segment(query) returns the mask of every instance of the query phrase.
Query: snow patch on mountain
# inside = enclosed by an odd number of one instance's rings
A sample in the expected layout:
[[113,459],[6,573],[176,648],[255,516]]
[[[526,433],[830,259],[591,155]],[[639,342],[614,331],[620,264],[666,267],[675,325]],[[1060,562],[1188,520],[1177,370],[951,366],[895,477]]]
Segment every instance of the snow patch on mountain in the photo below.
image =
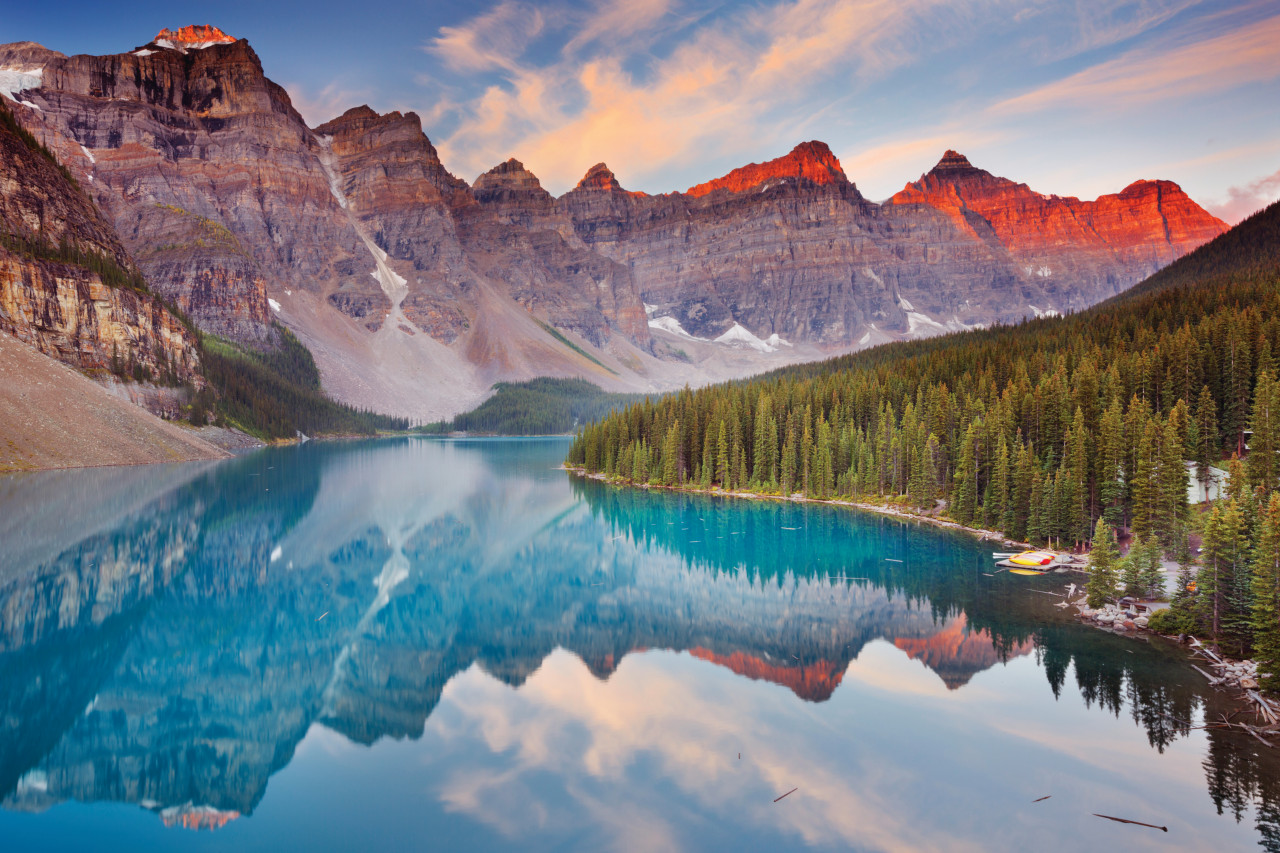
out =
[[[42,83],[43,68],[26,69],[12,68],[0,68],[0,93],[10,100],[21,101],[17,96],[19,93],[39,88]],[[34,108],[36,106],[27,102],[21,102]]]
[[741,344],[765,353],[775,352],[781,345],[792,346],[789,342],[782,339],[775,333],[771,335],[768,341],[762,340],[741,325],[735,322],[732,327],[721,335],[714,339],[715,342],[725,344]]
[[708,339],[695,337],[686,331],[674,317],[666,316],[649,319],[648,326],[657,329],[692,340],[704,341]]
[[[736,322],[725,332],[713,339],[697,337],[686,331],[676,318],[668,316],[650,317],[648,324],[650,328],[657,329],[690,340],[722,344],[728,346],[746,346],[764,353],[776,352],[782,346],[792,347],[791,343],[783,339],[776,333],[770,335],[768,339],[762,340],[745,328]],[[654,306],[645,305],[647,313],[652,307],[656,311]]]

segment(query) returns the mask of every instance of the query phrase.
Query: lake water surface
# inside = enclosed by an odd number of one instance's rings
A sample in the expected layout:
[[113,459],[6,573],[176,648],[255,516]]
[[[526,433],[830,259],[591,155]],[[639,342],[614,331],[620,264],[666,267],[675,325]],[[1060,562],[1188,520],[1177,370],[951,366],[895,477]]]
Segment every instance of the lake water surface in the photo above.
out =
[[[992,575],[991,546],[972,537],[837,507],[721,499],[609,487],[555,470],[569,446],[564,440],[408,441],[311,443],[214,463],[0,477],[0,849],[435,850],[881,850],[1280,849],[1280,762],[1256,741],[1188,725],[1233,710],[1171,645],[1122,638],[1075,623],[1055,605],[1066,579]],[[1169,827],[1166,832],[1099,819],[1094,812]]]

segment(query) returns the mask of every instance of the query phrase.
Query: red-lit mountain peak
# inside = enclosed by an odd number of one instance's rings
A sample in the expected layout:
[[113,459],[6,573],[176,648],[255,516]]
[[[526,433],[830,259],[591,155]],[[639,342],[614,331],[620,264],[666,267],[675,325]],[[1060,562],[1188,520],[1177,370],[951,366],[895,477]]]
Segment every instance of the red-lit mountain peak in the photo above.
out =
[[632,196],[641,197],[647,194],[637,191],[627,191],[621,186],[613,172],[602,162],[591,167],[576,188],[580,190],[593,190],[623,193]]
[[753,188],[769,180],[787,178],[805,178],[819,185],[847,182],[847,178],[838,160],[824,142],[810,141],[799,144],[786,155],[763,163],[754,163],[735,169],[722,177],[690,188],[686,194],[696,198],[724,188],[731,192],[742,192]]
[[181,27],[177,30],[162,29],[152,41],[157,44],[168,42],[170,46],[181,48],[199,48],[206,47],[216,44],[227,44],[234,43],[236,39],[228,35],[215,26],[204,24]]

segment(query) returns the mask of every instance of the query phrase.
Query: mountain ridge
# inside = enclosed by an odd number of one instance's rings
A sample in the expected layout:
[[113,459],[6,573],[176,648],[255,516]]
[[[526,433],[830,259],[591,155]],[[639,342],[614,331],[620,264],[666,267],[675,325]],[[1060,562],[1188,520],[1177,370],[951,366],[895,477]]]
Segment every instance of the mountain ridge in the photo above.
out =
[[[494,382],[544,375],[587,378],[615,391],[655,391],[735,377],[878,343],[1083,308],[1120,292],[1221,227],[1171,184],[1128,188],[1093,210],[1089,227],[1067,228],[1069,204],[1007,181],[974,193],[970,173],[984,174],[959,153],[882,206],[864,199],[824,142],[803,142],[781,157],[744,166],[688,190],[655,196],[626,189],[603,162],[589,169],[576,187],[556,198],[514,157],[468,183],[448,172],[414,112],[379,114],[365,104],[310,129],[246,41],[205,25],[160,33],[148,46],[123,55],[66,57],[27,42],[0,46],[0,69],[20,117],[86,185],[158,291],[181,306],[201,327],[253,346],[273,346],[272,321],[282,321],[313,351],[327,390],[346,403],[430,419],[450,416],[479,402]],[[1175,226],[1161,245],[1134,244],[1155,238],[1154,223],[1164,216]]]

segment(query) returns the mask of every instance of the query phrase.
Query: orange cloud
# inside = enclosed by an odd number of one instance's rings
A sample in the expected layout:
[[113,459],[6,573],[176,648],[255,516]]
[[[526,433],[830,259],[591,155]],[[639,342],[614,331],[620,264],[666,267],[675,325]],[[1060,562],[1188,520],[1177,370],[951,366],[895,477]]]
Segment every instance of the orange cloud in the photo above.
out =
[[[439,144],[442,157],[465,174],[477,174],[514,152],[554,191],[573,186],[590,165],[605,157],[623,183],[668,172],[672,166],[705,158],[709,149],[719,154],[760,153],[761,136],[743,134],[743,127],[760,127],[761,117],[775,111],[793,113],[801,109],[797,93],[845,74],[852,81],[877,77],[910,61],[919,49],[916,35],[921,18],[953,8],[943,0],[856,0],[798,0],[750,11],[701,28],[662,59],[650,61],[638,77],[627,63],[628,55],[601,54],[580,59],[567,49],[560,61],[541,67],[512,66],[504,84],[489,87],[457,129]],[[568,44],[576,50],[604,33],[604,22],[617,20],[617,6],[608,3]],[[805,117],[800,115],[771,124],[776,139],[768,145],[781,150],[800,140],[796,132]],[[665,0],[649,0],[641,5],[633,31],[655,26],[668,9]],[[451,47],[463,63],[491,62],[450,29]]]
[[1065,107],[1104,108],[1118,109],[1163,100],[1220,91],[1244,84],[1271,80],[1280,75],[1280,14],[1258,23],[1251,23],[1217,37],[1179,46],[1160,44],[1138,49],[1065,78],[995,105],[987,112],[994,116],[1035,112]]

